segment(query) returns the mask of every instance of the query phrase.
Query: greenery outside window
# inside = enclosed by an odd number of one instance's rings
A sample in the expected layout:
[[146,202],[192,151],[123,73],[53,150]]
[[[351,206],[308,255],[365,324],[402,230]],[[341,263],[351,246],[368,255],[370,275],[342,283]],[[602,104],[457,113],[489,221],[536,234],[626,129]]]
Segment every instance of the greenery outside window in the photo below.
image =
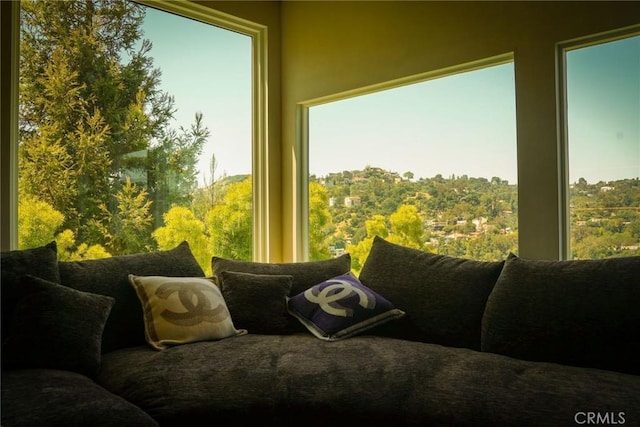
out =
[[[260,214],[266,207],[264,167],[251,155],[264,153],[264,55],[266,32],[264,28],[188,2],[143,2],[179,15],[188,16],[190,20],[125,0],[81,2],[27,1],[21,3],[21,43],[18,171],[18,248],[33,247],[55,239],[58,243],[61,259],[83,259],[169,248],[186,239],[205,270],[209,271],[209,260],[212,254],[243,259],[263,259],[266,246],[264,216]],[[145,15],[155,15],[157,19],[179,20],[182,26],[199,27],[200,34],[207,31],[226,32],[244,52],[243,88],[247,121],[243,123],[245,147],[232,154],[245,153],[243,172],[226,174],[227,164],[218,164],[215,154],[206,155],[208,141],[218,129],[209,129],[201,111],[196,111],[190,125],[175,124],[177,109],[172,95],[162,88],[162,71],[153,65],[153,41],[145,40]],[[223,30],[207,24],[214,24],[234,31]],[[187,68],[181,78],[190,78]]]
[[566,184],[565,201],[567,234],[566,257],[574,259],[588,259],[635,255],[640,254],[640,35],[636,32],[626,31],[577,41],[561,45],[559,50],[561,70],[563,117],[563,173]]
[[308,154],[308,259],[322,259],[349,251],[355,271],[359,270],[368,253],[374,236],[378,235],[399,244],[437,253],[483,260],[503,259],[510,253],[517,253],[517,175],[514,72],[511,54],[361,90],[308,102],[301,106]]

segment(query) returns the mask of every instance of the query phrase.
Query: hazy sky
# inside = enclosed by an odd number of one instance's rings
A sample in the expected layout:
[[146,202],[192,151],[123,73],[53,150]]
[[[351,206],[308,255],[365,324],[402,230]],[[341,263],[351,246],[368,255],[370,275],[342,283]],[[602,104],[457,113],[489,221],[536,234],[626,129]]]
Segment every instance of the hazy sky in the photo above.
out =
[[[200,160],[201,169],[206,175],[206,179],[210,180],[210,156],[215,153],[217,165],[216,179],[225,172],[229,175],[251,173],[252,112],[251,107],[251,37],[189,19],[148,8],[143,28],[145,37],[154,44],[150,54],[154,59],[154,65],[162,70],[162,89],[174,96],[177,110],[173,127],[191,128],[196,112],[202,112],[204,124],[212,134]],[[202,183],[202,175],[198,178]]]
[[[312,107],[310,111],[310,173],[318,175],[375,166],[402,174],[410,170],[417,177],[432,177],[436,174],[490,178],[496,176],[517,183],[514,64],[504,64],[377,93]],[[197,110],[203,113],[205,124],[211,132],[210,144],[201,159],[201,169],[209,176],[209,161],[213,152],[219,165],[215,175],[249,174],[251,170],[251,38],[246,36],[148,8],[144,26],[145,37],[152,41],[154,62],[162,71],[162,88],[175,97],[177,109],[175,126],[189,127]],[[568,52],[570,182],[584,176],[589,182],[640,177],[640,37]]]
[[310,108],[310,172],[319,175],[353,169],[362,169],[367,165],[380,167],[402,174],[408,171],[413,172],[416,178],[467,174],[471,177],[498,177],[516,182],[516,139],[513,64],[505,64],[344,100]]
[[575,182],[581,177],[591,182],[640,177],[640,36],[629,38],[581,49],[572,50],[567,53],[567,75],[570,182]]

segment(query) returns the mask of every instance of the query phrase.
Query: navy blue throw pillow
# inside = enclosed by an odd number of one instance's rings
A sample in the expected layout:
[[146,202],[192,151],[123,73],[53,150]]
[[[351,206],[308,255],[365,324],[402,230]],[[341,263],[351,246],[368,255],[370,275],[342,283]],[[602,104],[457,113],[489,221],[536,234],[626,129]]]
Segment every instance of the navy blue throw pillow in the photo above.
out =
[[324,340],[331,341],[347,338],[386,322],[403,316],[404,312],[395,308],[392,303],[364,285],[350,272],[324,281],[289,299],[288,304],[289,313],[295,317],[312,333],[317,337]]

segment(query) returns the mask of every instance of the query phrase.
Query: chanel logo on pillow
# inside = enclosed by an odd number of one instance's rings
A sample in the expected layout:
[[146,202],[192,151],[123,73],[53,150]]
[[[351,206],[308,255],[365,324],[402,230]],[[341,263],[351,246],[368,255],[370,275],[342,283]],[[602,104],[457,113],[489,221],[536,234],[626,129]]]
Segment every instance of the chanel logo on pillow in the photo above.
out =
[[351,272],[324,281],[289,299],[287,303],[289,313],[295,317],[312,333],[317,337],[324,340],[333,341],[346,338],[362,332],[387,321],[403,316],[404,312],[395,308],[392,303],[364,285]]
[[219,288],[210,280],[205,278],[189,277],[139,276],[130,275],[129,279],[139,298],[143,309],[145,329],[145,335],[148,343],[157,349],[164,349],[170,346],[205,340],[217,340],[241,334],[247,332],[235,328],[225,301]]
[[[167,308],[163,310],[160,314],[165,320],[176,325],[183,326],[193,326],[205,322],[209,322],[214,323],[222,321],[229,316],[228,311],[223,303],[219,303],[213,308],[211,299],[206,294],[206,292],[219,292],[216,286],[212,287],[208,284],[201,283],[194,281],[180,283],[166,282],[159,286],[155,291],[155,295],[162,300],[167,300],[175,293],[177,293],[178,299],[182,306],[179,312],[173,311]],[[220,295],[219,300],[223,300]]]
[[359,287],[353,285],[354,277],[350,277],[349,280],[339,279],[331,279],[325,282],[327,285],[321,289],[320,287],[313,287],[304,292],[305,298],[312,303],[318,304],[319,308],[323,311],[334,316],[349,317],[353,317],[354,313],[354,309],[341,305],[341,301],[349,301],[350,297],[354,296],[359,306],[366,309],[374,309],[376,304],[375,295],[363,286]]

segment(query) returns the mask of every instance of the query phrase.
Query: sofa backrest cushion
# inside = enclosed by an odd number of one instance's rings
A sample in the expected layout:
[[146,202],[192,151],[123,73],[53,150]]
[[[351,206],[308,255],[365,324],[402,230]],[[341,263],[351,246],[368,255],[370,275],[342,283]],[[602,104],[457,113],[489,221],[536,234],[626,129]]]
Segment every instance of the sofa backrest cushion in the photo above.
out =
[[3,368],[29,369],[34,368],[68,370],[92,377],[96,375],[101,363],[101,346],[103,329],[114,302],[114,298],[80,291],[35,277],[26,275],[21,278],[21,296],[16,306],[12,327],[8,336],[3,336],[2,359]]
[[30,275],[55,283],[60,283],[60,278],[57,257],[57,247],[55,241],[44,246],[30,249],[9,251],[0,254],[0,273],[2,337],[7,337],[10,329],[13,316],[19,296],[19,288],[22,276]]
[[243,273],[279,275],[288,275],[292,276],[292,283],[290,295],[295,295],[308,289],[313,286],[333,277],[349,272],[351,268],[351,255],[347,253],[335,258],[325,260],[304,262],[278,263],[266,263],[228,259],[214,256],[212,259],[212,269],[213,273],[219,280],[223,271],[230,271]]
[[528,260],[511,255],[507,260],[504,268],[488,301],[483,320],[482,335],[482,350],[527,360],[553,362],[581,366],[600,368],[640,374],[640,257],[613,258],[596,260],[576,260],[560,261]]
[[286,333],[289,322],[289,315],[287,311],[287,298],[290,294],[292,279],[291,275],[266,275],[223,271],[221,275],[222,282],[220,283],[225,301],[229,310],[235,326],[240,329],[246,329],[248,333],[280,335]]
[[383,334],[402,338],[451,346],[480,349],[481,322],[487,299],[502,269],[503,261],[497,262],[478,261],[435,254],[391,243],[377,236],[374,240],[371,250],[364,264],[359,276],[362,283],[386,298],[407,314],[402,319],[381,326]]
[[[219,283],[223,283],[222,273],[226,271],[231,272],[256,274],[261,275],[284,275],[291,276],[291,288],[288,296],[296,295],[330,278],[349,272],[351,268],[351,255],[347,253],[335,258],[325,260],[302,262],[278,263],[255,262],[230,259],[214,256],[211,262],[213,274]],[[288,333],[305,331],[304,327],[293,317],[289,316],[288,324],[285,329]]]
[[129,274],[144,276],[204,277],[204,273],[193,255],[187,242],[183,242],[172,250],[117,256],[109,258],[59,263],[60,279],[62,284],[78,290],[114,297],[115,303],[103,331],[102,353],[106,353],[120,348],[145,344],[144,325],[141,303],[129,281]]

